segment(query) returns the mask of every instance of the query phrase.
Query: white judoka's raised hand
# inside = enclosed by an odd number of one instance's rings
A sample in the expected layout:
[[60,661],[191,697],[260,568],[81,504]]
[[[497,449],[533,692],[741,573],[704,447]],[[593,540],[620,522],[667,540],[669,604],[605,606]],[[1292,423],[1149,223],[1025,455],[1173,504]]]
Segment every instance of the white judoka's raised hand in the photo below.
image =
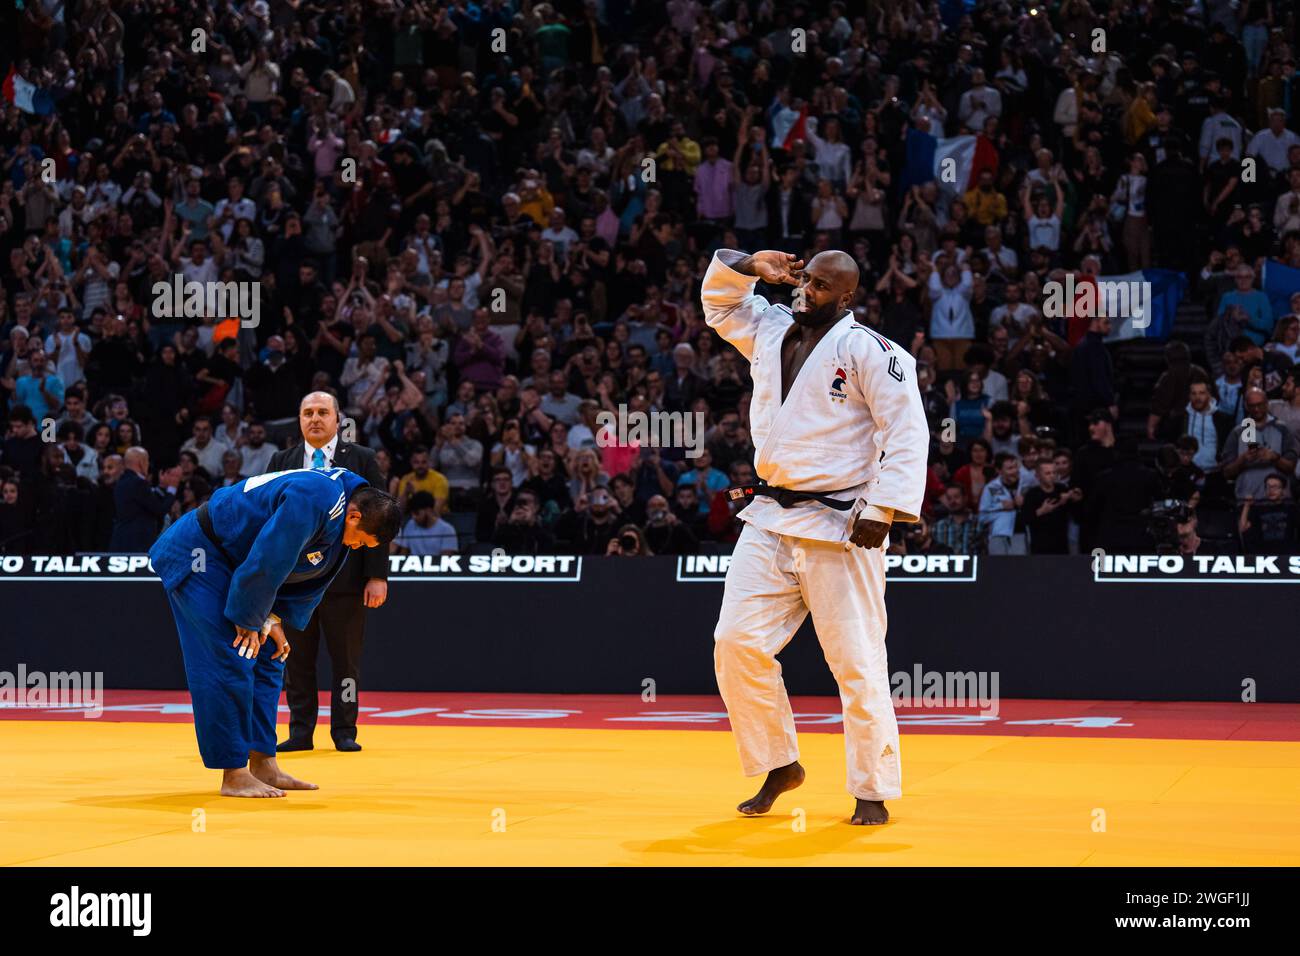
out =
[[706,321],[713,328],[747,360],[752,359],[754,340],[763,316],[771,307],[767,300],[753,291],[759,278],[771,284],[789,284],[798,286],[803,262],[791,254],[770,250],[749,255],[737,250],[722,249],[717,252],[704,280],[701,299]]
[[800,281],[799,271],[803,268],[804,262],[792,254],[770,250],[755,253],[727,264],[734,270],[742,274],[756,276],[771,285],[784,284],[798,285]]

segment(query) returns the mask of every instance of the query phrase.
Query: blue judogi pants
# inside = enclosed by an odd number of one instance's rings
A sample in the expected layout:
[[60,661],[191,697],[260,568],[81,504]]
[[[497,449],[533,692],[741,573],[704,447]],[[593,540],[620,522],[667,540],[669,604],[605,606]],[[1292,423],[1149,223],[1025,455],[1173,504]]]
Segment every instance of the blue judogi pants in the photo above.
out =
[[168,596],[178,630],[193,707],[196,734],[203,763],[209,769],[233,769],[247,766],[250,750],[273,756],[276,752],[276,718],[286,663],[270,660],[275,652],[274,642],[267,639],[256,659],[241,658],[233,643],[236,637],[235,626],[224,617],[232,571],[220,557],[209,554],[205,571],[189,574]]

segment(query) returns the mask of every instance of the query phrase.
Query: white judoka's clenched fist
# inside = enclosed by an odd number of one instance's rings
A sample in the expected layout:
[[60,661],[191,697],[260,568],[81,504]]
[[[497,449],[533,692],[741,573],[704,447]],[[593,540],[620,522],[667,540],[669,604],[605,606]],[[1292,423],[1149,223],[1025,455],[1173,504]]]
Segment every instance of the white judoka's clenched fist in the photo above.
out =
[[849,541],[856,546],[871,549],[880,547],[887,539],[891,524],[887,522],[868,519],[859,519],[855,522]]

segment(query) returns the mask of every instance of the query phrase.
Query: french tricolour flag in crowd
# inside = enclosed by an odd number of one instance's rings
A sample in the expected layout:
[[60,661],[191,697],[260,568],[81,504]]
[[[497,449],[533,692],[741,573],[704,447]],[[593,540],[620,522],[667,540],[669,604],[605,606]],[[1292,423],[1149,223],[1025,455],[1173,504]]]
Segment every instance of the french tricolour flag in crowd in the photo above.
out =
[[1290,302],[1291,296],[1300,290],[1300,269],[1293,268],[1275,260],[1266,260],[1261,272],[1261,287],[1269,298],[1275,320],[1291,313]]
[[11,65],[3,83],[3,93],[4,101],[14,105],[24,112],[37,115],[49,115],[53,110],[53,99],[48,93],[28,81],[17,73],[15,68]]
[[788,149],[794,142],[806,139],[806,120],[809,112],[806,105],[797,111],[778,102],[772,107],[771,122],[773,131],[772,149]]
[[[1076,273],[1068,277],[1065,289],[1073,294],[1074,307],[1067,320],[1067,341],[1073,346],[1085,336],[1092,315],[1099,314],[1094,303],[1111,303],[1112,332],[1107,336],[1107,342],[1141,339],[1166,340],[1172,332],[1178,307],[1188,290],[1188,281],[1181,272],[1162,269],[1146,269],[1125,274],[1096,277]],[[1118,301],[1128,307],[1113,308]]]
[[[937,179],[941,191],[956,195],[960,195],[977,184],[979,174],[986,168],[996,172],[998,168],[998,155],[995,147],[984,136],[968,135],[940,138],[913,128],[908,130],[906,140],[906,160],[901,183],[902,190]],[[943,175],[945,167],[953,172],[950,178]]]
[[[1117,299],[1125,303],[1142,301],[1140,315],[1127,307],[1112,310],[1112,331],[1106,341],[1119,341],[1142,338],[1161,340],[1168,338],[1172,331],[1178,306],[1188,289],[1188,282],[1182,273],[1164,269],[1150,269],[1125,274],[1099,277],[1077,274],[1070,277],[1068,298],[1071,303],[1064,324],[1065,336],[1072,346],[1084,337],[1092,314],[1097,314],[1085,301],[1090,293],[1094,302],[1099,301],[1097,282],[1111,286],[1101,300],[1114,304]],[[913,128],[908,130],[906,141],[906,160],[900,184],[902,190],[936,180],[941,191],[955,198],[976,185],[983,169],[998,171],[998,155],[995,147],[982,134],[940,138]],[[943,175],[946,162],[953,174],[950,178]],[[1300,289],[1300,269],[1293,271]]]

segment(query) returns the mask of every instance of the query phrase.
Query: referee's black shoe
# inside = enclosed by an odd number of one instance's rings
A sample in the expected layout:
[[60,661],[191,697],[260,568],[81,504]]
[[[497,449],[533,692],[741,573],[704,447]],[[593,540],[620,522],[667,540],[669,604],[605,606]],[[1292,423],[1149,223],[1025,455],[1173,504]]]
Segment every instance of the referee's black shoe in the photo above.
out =
[[340,738],[335,741],[335,749],[341,752],[360,752],[363,748],[352,738]]
[[314,745],[311,739],[300,739],[291,738],[277,745],[277,753],[300,751],[309,751],[314,749]]

